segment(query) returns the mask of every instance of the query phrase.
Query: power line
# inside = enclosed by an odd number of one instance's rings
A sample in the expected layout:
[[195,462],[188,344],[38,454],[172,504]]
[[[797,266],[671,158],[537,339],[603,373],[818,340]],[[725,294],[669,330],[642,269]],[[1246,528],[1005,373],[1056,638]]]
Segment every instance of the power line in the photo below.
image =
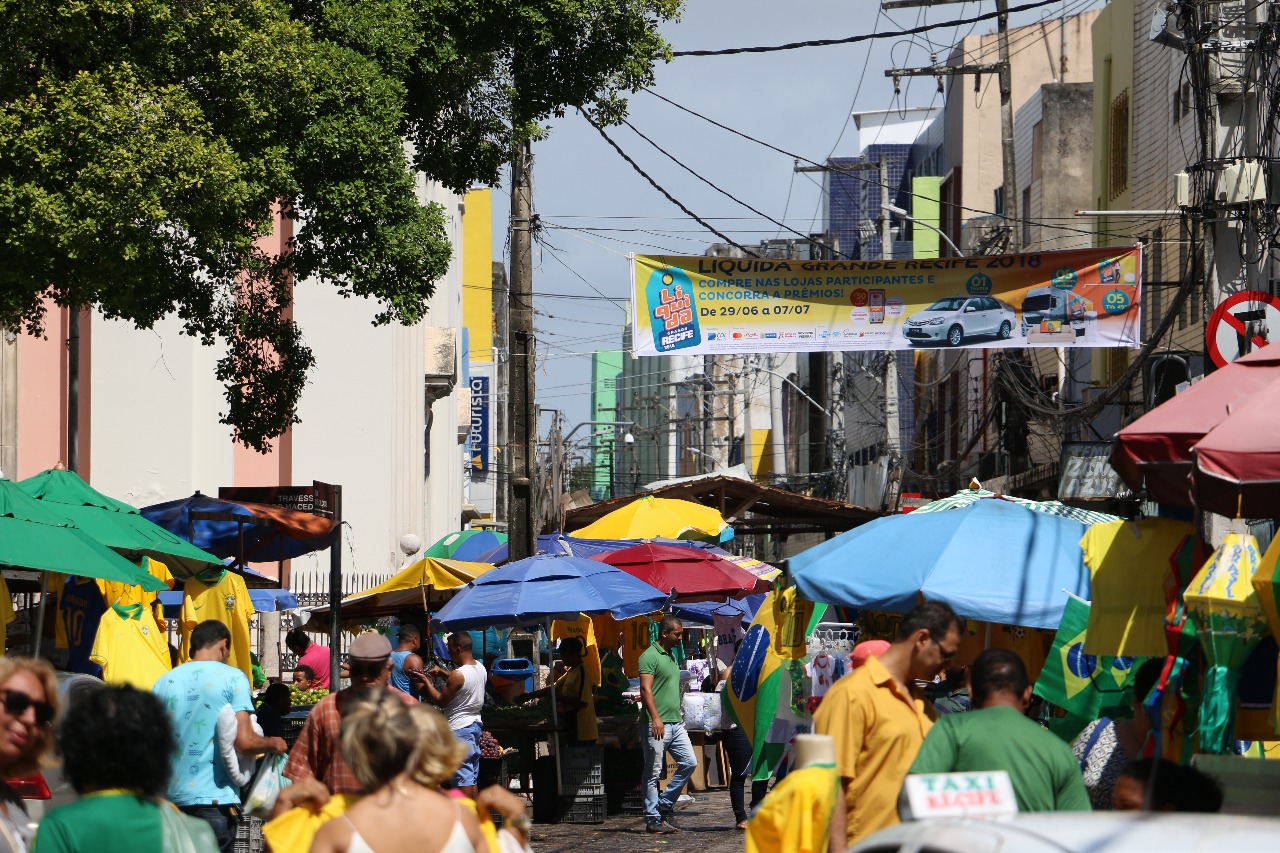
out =
[[[779,45],[730,48],[725,49],[676,51],[672,53],[673,58],[735,55],[740,54],[777,52],[812,47],[821,47],[850,44],[877,39],[896,38],[918,34],[935,29],[954,28],[997,18],[1004,13],[996,11],[964,19],[959,19],[936,24],[927,24],[891,32],[876,32],[837,39],[810,40]],[[1060,0],[1035,0],[1037,1],[1008,8],[1007,14],[1013,14],[1054,4]]]

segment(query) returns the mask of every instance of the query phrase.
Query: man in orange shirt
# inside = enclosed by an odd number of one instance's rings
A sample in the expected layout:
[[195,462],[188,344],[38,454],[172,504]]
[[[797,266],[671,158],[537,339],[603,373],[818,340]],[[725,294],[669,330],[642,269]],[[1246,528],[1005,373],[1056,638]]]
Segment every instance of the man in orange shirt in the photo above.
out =
[[880,829],[898,823],[897,804],[902,783],[932,723],[926,713],[924,701],[915,682],[932,680],[955,656],[961,644],[960,621],[948,604],[927,601],[906,615],[890,648],[834,683],[814,715],[815,731],[835,738],[836,764],[844,793],[845,809],[837,808],[832,820],[830,850],[842,850]]

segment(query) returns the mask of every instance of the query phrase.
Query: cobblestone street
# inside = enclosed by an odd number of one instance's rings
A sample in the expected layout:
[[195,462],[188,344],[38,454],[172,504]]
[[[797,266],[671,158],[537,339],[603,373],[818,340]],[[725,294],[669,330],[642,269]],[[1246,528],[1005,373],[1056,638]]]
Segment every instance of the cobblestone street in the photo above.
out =
[[608,817],[604,824],[534,824],[531,845],[537,853],[630,853],[642,851],[717,853],[741,853],[744,847],[744,833],[736,829],[727,791],[721,790],[698,794],[696,801],[676,811],[676,820],[683,832],[667,835],[648,834],[645,830],[643,818],[637,815],[619,815]]

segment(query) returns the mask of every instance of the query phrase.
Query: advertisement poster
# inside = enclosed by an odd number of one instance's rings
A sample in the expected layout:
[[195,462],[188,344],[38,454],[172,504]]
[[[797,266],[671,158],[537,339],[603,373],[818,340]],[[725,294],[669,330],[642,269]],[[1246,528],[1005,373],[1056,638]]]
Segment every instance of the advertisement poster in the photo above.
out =
[[472,376],[470,380],[470,426],[467,437],[470,459],[470,468],[473,479],[483,479],[489,470],[490,438],[490,376]]
[[1029,254],[885,261],[814,261],[694,256],[631,256],[635,354],[645,356],[786,351],[912,350],[931,347],[994,348],[1023,347],[1135,347],[1140,345],[1141,247],[1133,246]]

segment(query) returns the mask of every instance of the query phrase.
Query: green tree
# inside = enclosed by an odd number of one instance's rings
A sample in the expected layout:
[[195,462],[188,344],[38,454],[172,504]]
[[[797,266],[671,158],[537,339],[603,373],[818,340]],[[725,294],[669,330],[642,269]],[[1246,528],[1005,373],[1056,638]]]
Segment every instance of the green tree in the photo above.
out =
[[[678,0],[496,0],[0,0],[0,324],[42,333],[45,297],[63,306],[87,306],[145,328],[176,312],[187,333],[228,346],[216,370],[227,391],[224,418],[241,442],[260,450],[297,420],[296,407],[314,360],[289,312],[291,283],[309,277],[379,304],[374,323],[419,322],[451,256],[442,209],[417,202],[414,169],[455,190],[496,182],[510,150],[571,104],[616,120],[626,107],[622,95],[652,81],[652,64],[668,53],[656,26],[678,13]],[[279,208],[293,229],[289,252],[278,258],[260,248]]]

